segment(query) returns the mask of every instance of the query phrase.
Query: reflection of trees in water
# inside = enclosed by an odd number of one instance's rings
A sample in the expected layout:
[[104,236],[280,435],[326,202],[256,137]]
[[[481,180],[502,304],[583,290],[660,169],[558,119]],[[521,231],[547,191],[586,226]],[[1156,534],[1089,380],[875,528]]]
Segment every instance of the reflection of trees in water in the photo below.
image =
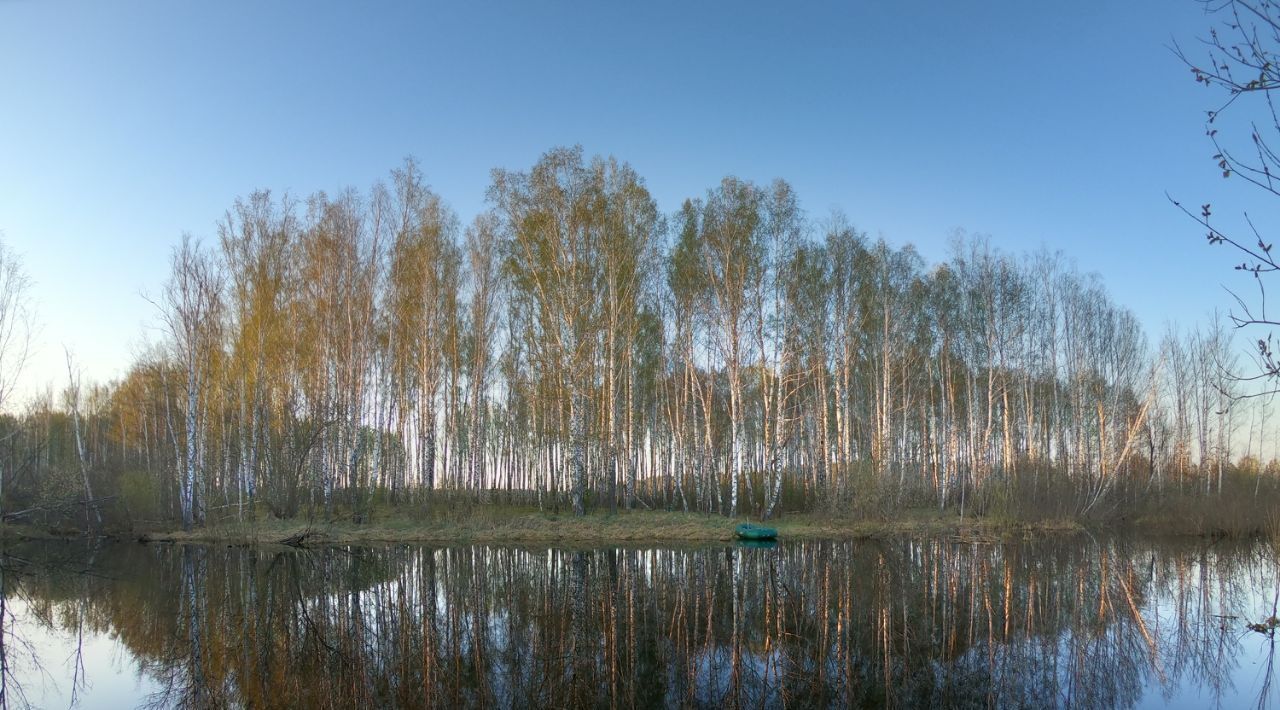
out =
[[[70,668],[71,677],[63,680],[72,706],[77,705],[79,693],[85,688],[83,643],[86,633],[101,633],[110,627],[110,616],[89,604],[87,596],[99,579],[94,567],[100,552],[99,542],[91,540],[83,544],[58,546],[35,556],[18,554],[11,550],[0,550],[0,708],[32,706],[28,692],[55,680],[42,660],[40,649],[30,640],[35,627],[45,630],[59,630],[75,641],[74,648],[68,657],[55,659]],[[51,588],[47,581],[56,578],[63,580],[61,585]]]
[[[0,560],[0,708],[25,707],[28,703],[24,678],[43,673],[43,669],[36,663],[36,653],[25,638],[18,633],[12,599],[21,593],[15,582],[22,575],[30,572],[28,560],[14,556],[2,556]],[[18,672],[24,666],[30,667],[28,673]]]
[[93,567],[112,581],[75,575],[29,576],[18,582],[53,623],[77,622],[101,633],[111,628],[165,688],[153,701],[163,706],[513,706],[668,705],[1129,706],[1152,683],[1196,682],[1215,696],[1229,691],[1236,628],[1220,617],[1250,611],[1251,588],[1273,588],[1273,559],[1222,545],[1196,553],[1124,543],[975,545],[946,542],[818,542],[770,549],[592,550],[397,547],[286,552],[219,548],[118,546]]

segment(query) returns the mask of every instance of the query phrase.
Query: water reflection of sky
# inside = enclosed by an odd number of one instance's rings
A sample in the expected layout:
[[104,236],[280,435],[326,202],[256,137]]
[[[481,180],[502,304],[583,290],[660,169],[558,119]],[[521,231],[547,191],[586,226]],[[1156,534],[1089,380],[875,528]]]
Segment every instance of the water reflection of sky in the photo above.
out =
[[1245,629],[1271,615],[1277,603],[1276,557],[1265,546],[1079,540],[992,545],[899,541],[787,544],[771,550],[701,549],[548,550],[491,547],[342,549],[290,552],[124,546],[88,556],[100,576],[81,575],[84,565],[6,574],[5,658],[28,703],[42,707],[116,708],[206,701],[212,704],[490,704],[500,706],[586,702],[625,692],[640,705],[722,704],[736,695],[753,705],[878,703],[948,705],[1192,708],[1273,705],[1277,699],[1274,638]]
[[[21,685],[22,695],[10,695],[9,706],[22,707],[22,697],[34,708],[70,708],[73,702],[75,708],[112,710],[140,706],[160,690],[160,684],[144,670],[138,659],[112,633],[96,633],[86,628],[83,634],[77,633],[75,626],[50,625],[31,609],[31,605],[20,599],[10,599],[8,609],[12,614],[10,624],[17,638],[8,641],[8,662],[12,664],[13,678]],[[75,609],[60,609],[71,614],[75,614]],[[81,683],[73,683],[73,679],[82,679]]]
[[[1155,599],[1142,608],[1142,619],[1159,642],[1149,661],[1140,708],[1271,707],[1280,697],[1280,689],[1273,683],[1277,648],[1275,636],[1248,630],[1245,624],[1262,622],[1276,612],[1277,576],[1275,560],[1259,547],[1235,560],[1225,560],[1206,550],[1170,570],[1151,569]],[[1184,668],[1197,666],[1209,672],[1186,672]],[[1197,665],[1191,657],[1201,656]]]

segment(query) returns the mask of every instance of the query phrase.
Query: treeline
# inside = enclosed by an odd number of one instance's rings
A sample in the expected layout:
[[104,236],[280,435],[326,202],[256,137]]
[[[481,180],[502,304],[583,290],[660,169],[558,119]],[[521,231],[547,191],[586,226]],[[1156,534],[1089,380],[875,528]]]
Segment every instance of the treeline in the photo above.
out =
[[[464,226],[410,160],[372,189],[294,198],[259,191],[231,206],[207,245],[184,237],[158,302],[167,337],[138,360],[122,381],[83,392],[75,381],[58,409],[50,397],[13,422],[4,509],[45,499],[55,490],[91,498],[118,490],[136,517],[180,518],[188,526],[266,508],[281,517],[310,513],[366,515],[376,501],[420,503],[444,492],[575,510],[640,506],[772,516],[784,509],[868,510],[868,506],[931,505],[983,512],[995,506],[1051,505],[1055,515],[1086,515],[1168,490],[1220,492],[1244,452],[1257,474],[1268,410],[1233,407],[1232,346],[1222,328],[1169,335],[1153,350],[1134,314],[1113,302],[1101,283],[1057,253],[1003,254],[981,239],[956,238],[946,261],[931,266],[910,246],[897,248],[858,231],[841,215],[808,220],[793,189],[780,179],[766,186],[731,177],[664,216],[633,168],[612,158],[586,158],[580,149],[555,149],[526,171],[494,170],[485,212]],[[1236,449],[1247,424],[1247,452]]]

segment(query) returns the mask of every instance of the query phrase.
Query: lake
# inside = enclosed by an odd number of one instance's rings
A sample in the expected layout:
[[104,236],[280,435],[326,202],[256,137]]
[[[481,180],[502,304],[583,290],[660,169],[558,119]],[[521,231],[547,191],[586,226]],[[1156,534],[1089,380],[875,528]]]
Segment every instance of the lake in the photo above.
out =
[[308,550],[74,542],[9,543],[0,562],[2,699],[11,706],[76,707],[531,707],[850,707],[1244,707],[1275,702],[1275,635],[1246,628],[1277,613],[1277,562],[1270,544],[1201,540],[1172,542],[1083,536],[994,543],[957,540],[790,541],[773,547],[716,546],[586,549],[492,546],[333,547]]

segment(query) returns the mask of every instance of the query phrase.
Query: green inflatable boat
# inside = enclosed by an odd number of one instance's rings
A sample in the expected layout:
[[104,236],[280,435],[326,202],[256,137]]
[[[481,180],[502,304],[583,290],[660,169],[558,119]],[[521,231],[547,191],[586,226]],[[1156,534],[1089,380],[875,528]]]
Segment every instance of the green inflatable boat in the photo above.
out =
[[741,540],[774,540],[778,537],[776,529],[758,526],[748,523],[738,524],[735,530],[736,537]]

